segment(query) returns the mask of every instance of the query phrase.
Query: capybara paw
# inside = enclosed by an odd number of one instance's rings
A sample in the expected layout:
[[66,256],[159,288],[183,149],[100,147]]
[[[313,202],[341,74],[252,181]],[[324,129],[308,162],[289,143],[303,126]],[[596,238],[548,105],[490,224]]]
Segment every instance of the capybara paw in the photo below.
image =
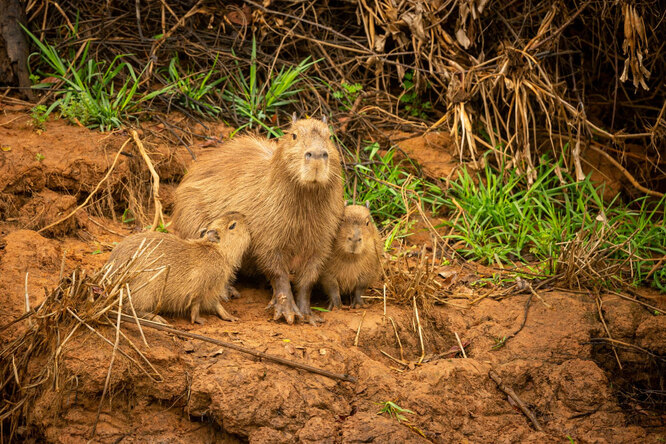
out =
[[218,315],[221,319],[225,321],[234,322],[239,321],[239,318],[232,315],[228,313],[226,313],[223,315],[218,314]]
[[304,315],[303,322],[309,324],[313,326],[317,326],[324,323],[325,322],[324,318],[317,314],[313,312],[308,313],[310,314]]
[[229,285],[228,288],[228,294],[229,298],[233,299],[237,299],[241,298],[241,295],[239,291],[233,286]]
[[155,314],[151,314],[151,315],[144,316],[146,317],[144,318],[154,322],[160,323],[165,325],[169,325],[167,321],[163,318],[160,316]]
[[293,324],[296,316],[303,319],[303,314],[293,302],[288,300],[287,296],[282,293],[280,293],[274,296],[274,297],[268,305],[266,309],[274,308],[274,314],[273,319],[276,321],[283,317],[288,324]]
[[342,304],[340,300],[335,300],[337,301],[330,301],[327,307],[328,310],[330,311],[337,308],[337,309],[341,309],[342,308]]
[[353,309],[365,307],[364,306],[367,304],[360,298],[354,298],[350,307]]

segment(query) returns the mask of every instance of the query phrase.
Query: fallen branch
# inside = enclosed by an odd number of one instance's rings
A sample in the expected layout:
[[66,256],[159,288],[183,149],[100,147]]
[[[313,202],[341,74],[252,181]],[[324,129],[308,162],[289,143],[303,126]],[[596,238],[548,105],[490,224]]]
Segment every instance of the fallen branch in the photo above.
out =
[[543,431],[542,427],[538,421],[535,415],[525,404],[511,388],[504,385],[500,377],[491,369],[488,374],[489,378],[495,382],[500,390],[502,391],[513,400],[533,424],[537,431]]
[[[163,324],[139,318],[138,320],[142,326],[148,327],[173,334],[177,336],[190,338],[213,344],[240,352],[295,368],[301,369],[333,379],[355,383],[357,380],[352,376],[345,374],[337,374],[329,371],[305,364],[300,363],[276,356],[253,350],[245,347],[211,338],[201,335],[193,333],[185,332]],[[121,314],[122,318],[127,321],[133,321],[134,318],[125,314]],[[109,313],[115,313],[113,310]]]

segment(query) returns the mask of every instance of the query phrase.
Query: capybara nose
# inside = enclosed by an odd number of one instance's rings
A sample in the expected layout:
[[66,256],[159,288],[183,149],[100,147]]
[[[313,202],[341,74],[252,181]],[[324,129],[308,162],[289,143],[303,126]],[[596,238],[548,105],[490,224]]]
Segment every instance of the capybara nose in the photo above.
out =
[[306,160],[315,160],[320,159],[327,160],[329,156],[328,151],[326,150],[310,150],[305,153],[305,156]]

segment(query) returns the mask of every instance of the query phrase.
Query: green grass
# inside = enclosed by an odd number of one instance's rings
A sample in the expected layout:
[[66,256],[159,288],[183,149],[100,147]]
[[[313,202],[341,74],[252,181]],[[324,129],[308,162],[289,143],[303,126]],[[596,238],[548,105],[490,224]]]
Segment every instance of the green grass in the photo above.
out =
[[382,406],[380,410],[376,414],[383,414],[388,413],[390,417],[395,418],[398,422],[407,421],[409,419],[405,417],[404,414],[414,414],[414,412],[408,409],[402,407],[392,401],[384,401],[386,402],[376,403]]
[[[565,184],[561,184],[554,170],[559,166],[545,157],[538,168],[537,180],[530,186],[525,176],[511,171],[501,172],[488,166],[474,178],[464,169],[453,182],[443,202],[446,206],[459,214],[447,224],[455,228],[455,233],[450,236],[453,240],[462,241],[462,247],[457,251],[466,258],[498,265],[536,263],[542,264],[539,271],[550,276],[558,269],[558,260],[567,242],[574,240],[578,233],[583,233],[582,242],[588,242],[590,247],[602,249],[620,245],[608,259],[618,262],[626,261],[630,268],[624,277],[634,284],[646,283],[647,277],[655,263],[655,258],[666,256],[666,226],[664,220],[666,209],[666,199],[656,202],[645,196],[624,204],[618,196],[609,203],[604,202],[601,189],[593,184],[588,178],[578,183],[564,173]],[[662,290],[666,290],[666,266],[652,273],[650,282]],[[601,237],[603,241],[598,245],[592,243]]]
[[[55,109],[59,109],[62,115],[72,122],[104,131],[122,127],[122,121],[128,118],[137,101],[138,79],[133,67],[123,60],[123,55],[116,56],[110,63],[95,61],[89,54],[90,45],[86,44],[76,63],[70,61],[64,58],[55,47],[42,42],[25,28],[23,28],[38,48],[38,52],[31,54],[31,57],[36,55],[40,57],[43,66],[48,67],[48,72],[37,72],[43,78],[52,77],[62,82],[62,86],[56,93],[57,98],[42,115],[47,116]],[[33,85],[34,89],[51,88],[52,82]],[[74,54],[69,54],[69,59],[74,59]],[[31,78],[36,78],[34,73]]]
[[309,61],[309,57],[302,61],[297,66],[287,68],[283,67],[275,74],[270,76],[262,82],[259,75],[259,68],[256,55],[256,41],[253,39],[249,74],[244,73],[237,62],[236,73],[231,75],[230,82],[223,94],[223,98],[230,102],[237,114],[246,120],[234,133],[247,127],[251,128],[258,125],[264,128],[271,136],[278,137],[283,134],[280,130],[273,127],[270,122],[279,109],[296,101],[296,97],[302,90],[297,87],[306,72],[315,62]]
[[208,71],[200,72],[192,72],[181,67],[178,57],[173,57],[170,61],[168,67],[164,70],[170,86],[179,96],[178,101],[181,105],[205,117],[216,117],[222,112],[221,108],[213,103],[212,93],[219,91],[218,85],[224,81],[226,77],[219,77],[213,80],[212,77],[216,70],[218,60],[217,56],[213,65]]

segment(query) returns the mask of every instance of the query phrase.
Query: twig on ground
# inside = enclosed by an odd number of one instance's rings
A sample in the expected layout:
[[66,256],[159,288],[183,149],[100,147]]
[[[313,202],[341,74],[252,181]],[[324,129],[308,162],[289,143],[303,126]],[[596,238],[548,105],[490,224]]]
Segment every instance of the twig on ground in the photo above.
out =
[[454,332],[455,336],[461,351],[464,359],[465,358],[466,360],[467,356],[463,344],[457,332]]
[[[329,371],[276,356],[253,350],[245,347],[211,338],[201,335],[183,331],[174,328],[160,323],[143,319],[139,319],[141,325],[173,334],[177,336],[195,339],[213,344],[274,362],[295,368],[304,370],[334,379],[355,383],[358,381],[355,378],[346,374],[337,374]],[[121,317],[126,320],[132,320],[130,316],[121,313]]]
[[354,342],[354,346],[357,347],[358,347],[358,343],[361,329],[366,313],[366,311],[364,311],[360,321],[359,324],[355,338]]
[[[603,326],[609,338],[613,339],[604,318],[601,306],[602,302],[600,296],[596,296],[595,300],[598,311],[599,316]],[[624,369],[623,368],[616,349],[615,345],[612,344],[612,349],[620,370]]]
[[537,431],[543,431],[542,427],[534,414],[518,396],[511,388],[506,386],[502,381],[500,377],[493,370],[489,370],[488,376],[497,384],[498,388],[502,391],[508,396],[512,398],[514,402],[518,405],[521,410],[528,418],[532,422],[534,426]]
[[397,329],[396,325],[392,317],[388,318],[392,325],[396,336],[397,343],[399,347],[401,360],[404,361],[404,355],[403,348]]
[[420,320],[417,306],[416,301],[416,296],[414,296],[413,301],[414,310],[416,322],[417,322],[419,338],[421,351],[421,355],[418,362],[420,364],[423,360],[425,357],[425,349],[423,337],[422,328]]

